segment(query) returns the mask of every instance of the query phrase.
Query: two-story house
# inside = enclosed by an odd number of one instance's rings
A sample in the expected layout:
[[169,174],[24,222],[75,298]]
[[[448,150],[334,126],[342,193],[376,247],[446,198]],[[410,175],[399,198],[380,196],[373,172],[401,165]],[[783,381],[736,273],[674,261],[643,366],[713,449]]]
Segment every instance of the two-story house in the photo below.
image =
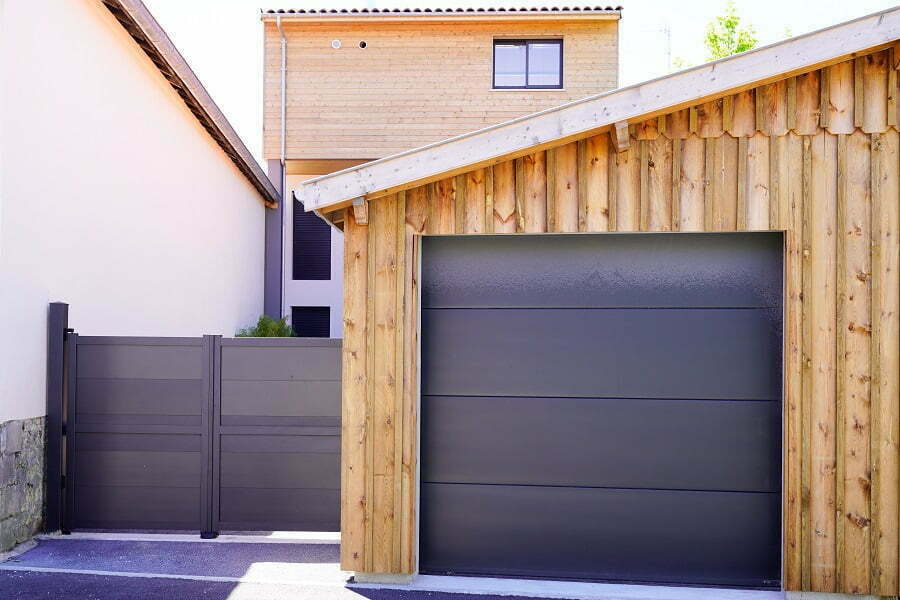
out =
[[342,235],[292,199],[291,189],[305,180],[476,130],[617,87],[618,71],[618,27],[622,9],[613,7],[546,7],[542,8],[299,10],[269,10],[261,14],[265,33],[264,122],[264,154],[271,179],[285,186],[287,201],[268,218],[266,312],[290,316],[298,336],[341,336]]

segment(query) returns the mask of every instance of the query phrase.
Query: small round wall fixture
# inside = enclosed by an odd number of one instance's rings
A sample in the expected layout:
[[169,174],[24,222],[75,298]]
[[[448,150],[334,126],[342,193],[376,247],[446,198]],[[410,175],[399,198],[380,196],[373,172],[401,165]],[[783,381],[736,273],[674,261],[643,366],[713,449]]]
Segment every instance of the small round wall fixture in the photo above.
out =
[[360,49],[364,49],[367,47],[367,43],[365,40],[361,40],[358,45]]
[[333,39],[331,43],[331,47],[334,49],[337,49],[341,48],[341,41],[337,39]]

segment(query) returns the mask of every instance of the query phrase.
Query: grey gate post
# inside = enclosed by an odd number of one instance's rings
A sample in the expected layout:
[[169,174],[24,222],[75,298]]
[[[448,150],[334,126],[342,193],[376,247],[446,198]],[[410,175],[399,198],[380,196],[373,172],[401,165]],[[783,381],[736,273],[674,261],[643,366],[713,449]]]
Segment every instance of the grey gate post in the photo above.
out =
[[61,302],[53,302],[49,304],[48,319],[46,425],[46,469],[44,530],[51,532],[60,530],[63,526],[63,511],[64,440],[65,432],[64,423],[66,372],[66,353],[65,348],[68,323],[68,304]]

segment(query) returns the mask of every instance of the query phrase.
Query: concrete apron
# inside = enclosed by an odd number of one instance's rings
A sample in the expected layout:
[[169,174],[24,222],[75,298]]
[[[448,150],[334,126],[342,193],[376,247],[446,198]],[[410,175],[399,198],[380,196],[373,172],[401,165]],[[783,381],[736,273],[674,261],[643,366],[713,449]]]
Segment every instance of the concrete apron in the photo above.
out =
[[362,573],[356,573],[348,585],[349,589],[388,589],[469,594],[500,595],[539,598],[595,600],[879,600],[877,596],[857,596],[845,594],[802,592],[786,592],[774,590],[754,590],[658,586],[502,578],[423,575],[393,575]]

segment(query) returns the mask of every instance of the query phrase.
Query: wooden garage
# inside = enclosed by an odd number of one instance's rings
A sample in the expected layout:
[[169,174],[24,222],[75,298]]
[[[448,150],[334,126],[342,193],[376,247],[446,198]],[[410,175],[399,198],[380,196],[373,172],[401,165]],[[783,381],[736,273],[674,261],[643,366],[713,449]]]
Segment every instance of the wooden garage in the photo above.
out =
[[[893,9],[741,55],[580,101],[306,182],[295,192],[305,205],[345,231],[345,310],[342,428],[342,566],[363,575],[443,573],[561,577],[887,595],[900,594],[900,305],[900,156],[898,90],[900,9]],[[542,535],[551,545],[560,528],[570,528],[584,553],[521,552],[503,544],[472,544],[476,536],[518,535],[522,547]],[[664,543],[702,548],[679,561],[649,550]],[[747,553],[720,554],[737,541]],[[531,517],[543,510],[544,530]],[[603,553],[610,542],[626,551]]]

